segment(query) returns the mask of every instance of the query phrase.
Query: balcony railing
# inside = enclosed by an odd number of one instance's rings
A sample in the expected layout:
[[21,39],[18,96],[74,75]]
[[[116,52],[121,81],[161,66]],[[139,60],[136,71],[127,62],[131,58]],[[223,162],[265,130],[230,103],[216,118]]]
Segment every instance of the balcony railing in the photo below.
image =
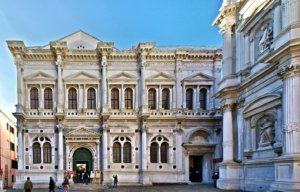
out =
[[30,117],[40,117],[38,116],[47,117],[53,117],[54,115],[54,114],[53,110],[49,109],[31,109],[27,110],[27,116]]

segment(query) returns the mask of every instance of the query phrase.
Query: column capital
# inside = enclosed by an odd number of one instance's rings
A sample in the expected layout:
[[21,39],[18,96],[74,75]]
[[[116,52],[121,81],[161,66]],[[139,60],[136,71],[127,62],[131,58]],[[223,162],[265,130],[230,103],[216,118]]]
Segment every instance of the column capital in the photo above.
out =
[[232,111],[233,107],[234,104],[225,104],[221,106],[221,107],[223,111],[223,112],[228,111]]
[[62,67],[62,60],[61,53],[57,53],[56,55],[57,57],[56,58],[56,62],[55,62],[58,68]]
[[279,71],[277,75],[282,79],[291,78],[289,77],[299,76],[300,74],[300,63],[298,64],[293,64],[289,66],[287,66],[283,68]]
[[101,66],[104,67],[102,68],[107,67],[107,55],[102,55],[101,58]]
[[62,124],[57,124],[56,126],[60,132],[63,131],[64,128]]

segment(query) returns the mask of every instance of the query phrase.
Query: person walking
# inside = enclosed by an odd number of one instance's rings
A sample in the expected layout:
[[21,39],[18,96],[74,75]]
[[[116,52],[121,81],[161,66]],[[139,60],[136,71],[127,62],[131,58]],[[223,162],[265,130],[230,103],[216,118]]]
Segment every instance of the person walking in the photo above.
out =
[[55,192],[55,189],[54,191],[55,187],[55,183],[52,177],[50,177],[49,188],[49,192]]
[[69,192],[69,188],[70,188],[69,184],[69,180],[67,176],[65,176],[63,184],[64,190],[65,192]]
[[88,185],[89,181],[89,175],[87,171],[86,170],[83,176],[83,179],[86,185]]
[[31,192],[32,188],[33,190],[33,185],[31,181],[30,182],[30,177],[27,177],[27,179],[25,183],[24,184],[24,188],[25,192]]
[[113,188],[114,187],[118,188],[117,187],[118,179],[117,175],[115,175],[113,176],[114,182]]

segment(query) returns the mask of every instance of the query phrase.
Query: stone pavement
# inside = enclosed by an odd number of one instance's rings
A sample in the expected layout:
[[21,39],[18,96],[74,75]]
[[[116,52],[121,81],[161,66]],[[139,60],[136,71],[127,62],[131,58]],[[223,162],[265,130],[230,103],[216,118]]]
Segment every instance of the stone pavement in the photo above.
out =
[[[182,192],[218,192],[223,191],[225,190],[215,189],[212,185],[202,184],[179,185],[165,185],[143,186],[120,186],[117,188],[113,188],[95,184],[86,185],[82,184],[76,184],[71,186],[71,192],[87,191],[96,192],[177,192],[175,191]],[[33,191],[31,192],[48,192],[48,189],[33,189]],[[18,190],[8,189],[5,191],[10,192],[23,192],[23,190]],[[61,192],[63,190],[56,189],[55,191],[57,192]]]

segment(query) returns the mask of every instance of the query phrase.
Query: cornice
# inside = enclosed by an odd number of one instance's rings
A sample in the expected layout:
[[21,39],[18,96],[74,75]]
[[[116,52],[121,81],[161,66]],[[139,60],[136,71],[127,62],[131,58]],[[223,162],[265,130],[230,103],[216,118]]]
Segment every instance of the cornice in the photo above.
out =
[[240,1],[239,3],[229,5],[222,8],[216,18],[213,22],[212,24],[213,26],[216,25],[220,25],[225,18],[229,16],[235,15],[239,9],[241,5]]

